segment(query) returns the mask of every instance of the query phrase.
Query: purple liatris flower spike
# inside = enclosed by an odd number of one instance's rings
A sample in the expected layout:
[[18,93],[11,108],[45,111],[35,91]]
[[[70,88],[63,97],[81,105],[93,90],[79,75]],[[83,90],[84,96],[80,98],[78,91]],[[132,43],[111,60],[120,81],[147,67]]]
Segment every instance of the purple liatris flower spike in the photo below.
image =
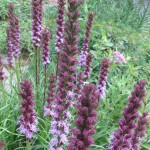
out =
[[76,86],[74,90],[74,97],[76,101],[76,103],[79,98],[80,98],[83,86],[83,74],[81,71],[77,76]]
[[88,16],[88,21],[87,22],[85,36],[81,51],[79,59],[79,65],[81,66],[85,66],[86,64],[86,58],[89,44],[90,38],[90,34],[93,21],[94,15],[93,11],[92,13],[91,11]]
[[51,140],[49,149],[51,150],[53,149],[54,150],[63,149],[63,146],[68,143],[67,134],[68,136],[69,130],[69,125],[68,120],[71,116],[69,110],[67,109],[73,105],[70,101],[70,93],[74,90],[75,86],[73,82],[75,81],[75,74],[76,70],[75,66],[77,63],[76,54],[78,54],[78,45],[77,45],[79,41],[77,37],[78,33],[79,35],[78,19],[80,15],[78,8],[81,4],[81,0],[68,0],[68,10],[69,12],[67,13],[68,19],[66,23],[65,28],[64,40],[60,58],[59,63],[59,71],[58,92],[54,103],[55,105],[53,119],[51,123],[51,127],[50,131],[54,136],[55,137]]
[[146,83],[144,80],[140,80],[136,86],[135,84],[134,90],[129,98],[129,102],[126,108],[124,109],[123,114],[124,117],[123,118],[119,120],[119,127],[116,132],[113,133],[111,137],[111,142],[108,149],[111,150],[121,150],[125,149],[130,150],[132,147],[132,140],[130,140],[134,137],[133,130],[136,127],[135,120],[136,119],[139,117],[138,110],[141,106],[141,102],[144,98],[146,95],[144,88]]
[[19,18],[15,17],[14,16],[13,22],[10,26],[11,31],[12,35],[11,34],[12,38],[12,47],[13,55],[15,58],[19,58],[20,54],[20,29],[19,22]]
[[2,57],[0,55],[0,81],[3,81],[4,79],[4,75],[3,66]]
[[32,41],[35,47],[40,47],[41,38],[42,34],[42,1],[44,0],[32,0]]
[[54,99],[55,101],[56,91],[56,78],[54,74],[52,73],[50,77],[50,84],[48,88],[48,98],[46,99],[47,103],[44,107],[44,116],[51,116],[53,110],[52,106]]
[[121,63],[126,63],[126,61],[124,55],[118,51],[114,51],[116,52],[113,52],[112,56],[114,57],[114,61],[112,62],[116,63],[118,62]]
[[21,105],[22,105],[22,109],[19,111],[23,114],[19,117],[18,121],[19,127],[20,125],[19,129],[20,133],[24,134],[25,135],[27,139],[31,139],[33,136],[33,134],[37,132],[37,124],[38,122],[36,118],[36,113],[34,109],[34,106],[35,104],[33,100],[33,92],[32,83],[30,82],[26,79],[24,81],[20,83],[21,85],[22,92],[20,94],[22,98]]
[[57,28],[56,35],[57,33],[56,40],[56,45],[55,49],[58,53],[60,51],[64,40],[64,19],[65,5],[65,0],[58,0],[57,4],[58,2],[58,7],[57,22]]
[[137,125],[135,129],[134,130],[134,135],[132,139],[132,150],[140,150],[141,143],[142,139],[142,137],[144,137],[146,133],[146,129],[148,124],[148,120],[149,114],[148,112],[144,112],[142,115],[142,116],[139,117]]
[[7,41],[8,57],[8,63],[11,67],[12,65],[12,60],[13,56],[17,58],[20,56],[20,30],[19,21],[18,17],[15,16],[13,3],[9,3],[8,8],[8,20],[7,35]]
[[92,136],[96,131],[95,132],[94,126],[97,121],[97,114],[96,109],[98,106],[98,104],[99,94],[95,85],[91,84],[88,84],[83,87],[81,98],[80,96],[79,101],[76,106],[77,110],[77,114],[78,116],[74,123],[77,127],[70,130],[73,134],[73,137],[69,137],[69,142],[68,150],[88,150],[90,145],[94,144],[94,142]]
[[92,53],[88,53],[86,59],[86,63],[85,68],[83,74],[83,76],[84,80],[85,80],[89,79],[90,75],[91,68],[92,58]]
[[108,58],[104,58],[101,62],[100,72],[98,81],[98,85],[99,97],[100,100],[104,98],[105,97],[105,93],[107,78],[108,74],[110,65],[110,60]]
[[49,46],[50,38],[50,32],[48,30],[44,29],[42,32],[42,38],[41,43],[42,49],[42,53],[43,65],[46,65],[50,63],[50,59],[49,61],[50,57],[50,50]]
[[6,40],[7,46],[7,58],[8,64],[11,68],[13,65],[13,57],[12,44],[12,40],[10,27],[7,27],[7,36]]

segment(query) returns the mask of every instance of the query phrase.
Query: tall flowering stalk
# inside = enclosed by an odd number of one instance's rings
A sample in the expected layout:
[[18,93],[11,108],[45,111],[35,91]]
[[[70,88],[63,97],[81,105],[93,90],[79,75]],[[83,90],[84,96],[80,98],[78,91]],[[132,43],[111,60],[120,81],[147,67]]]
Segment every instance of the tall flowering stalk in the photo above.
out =
[[123,114],[124,118],[120,119],[119,123],[119,127],[116,132],[114,132],[111,136],[111,142],[108,149],[111,150],[117,150],[128,149],[130,150],[132,147],[132,140],[131,140],[134,136],[133,129],[136,127],[135,120],[136,119],[140,116],[139,115],[138,111],[141,106],[141,102],[144,98],[146,94],[144,89],[146,82],[143,80],[142,80],[138,82],[138,84],[134,86],[134,90],[129,98],[129,102],[126,108],[124,109]]
[[146,129],[148,124],[148,120],[149,114],[148,112],[144,112],[142,115],[142,116],[139,117],[137,125],[135,129],[133,138],[132,139],[132,150],[140,150],[141,143],[142,139],[142,137],[144,137],[146,133]]
[[34,109],[34,106],[35,104],[33,100],[33,89],[31,81],[30,83],[26,78],[24,81],[20,83],[21,85],[22,92],[20,94],[22,98],[22,100],[20,104],[22,105],[22,107],[20,111],[23,114],[19,117],[18,121],[19,127],[20,125],[19,130],[19,132],[25,135],[26,139],[28,140],[32,138],[34,133],[38,132],[37,131],[37,124],[38,122],[36,118],[36,113]]
[[68,0],[68,8],[69,12],[67,13],[68,19],[65,26],[65,30],[66,34],[64,35],[64,39],[63,46],[60,58],[59,67],[59,74],[58,91],[55,102],[55,107],[53,119],[51,124],[52,124],[50,131],[54,136],[50,143],[50,149],[58,149],[62,150],[63,149],[63,145],[67,144],[68,140],[67,139],[67,135],[69,131],[69,127],[68,120],[70,118],[70,114],[68,108],[69,107],[71,106],[71,102],[69,100],[68,92],[72,91],[75,87],[73,83],[75,79],[74,73],[76,72],[75,66],[77,63],[76,54],[78,54],[78,47],[77,45],[79,41],[78,40],[77,35],[79,34],[78,19],[80,15],[78,8],[80,5],[82,1],[78,0]]
[[57,1],[58,5],[58,9],[57,12],[58,12],[57,16],[57,20],[56,25],[57,23],[57,27],[56,36],[57,34],[56,39],[56,47],[55,48],[56,52],[60,52],[61,48],[62,50],[62,46],[64,39],[64,24],[65,24],[64,20],[65,6],[65,0],[59,0]]
[[64,18],[65,10],[65,0],[58,0],[57,3],[58,3],[57,18],[56,25],[57,23],[56,38],[56,45],[55,49],[57,53],[57,61],[56,76],[57,79],[58,73],[59,60],[60,54],[60,50],[62,49],[62,45],[64,40],[64,28],[65,20],[64,22],[65,16]]
[[110,62],[111,61],[107,58],[104,58],[101,63],[99,76],[98,83],[99,98],[100,100],[104,98],[105,97],[105,93],[107,78],[109,72]]
[[50,62],[50,50],[49,46],[50,38],[50,32],[48,30],[44,29],[42,32],[42,38],[41,42],[42,50],[42,56],[44,68],[44,99],[45,101],[46,89],[46,85],[47,71],[47,66]]
[[79,101],[76,106],[77,110],[77,114],[78,116],[74,123],[78,127],[71,129],[71,131],[73,134],[73,136],[69,138],[70,144],[69,142],[68,150],[88,150],[90,145],[94,144],[93,137],[92,139],[92,134],[96,133],[96,131],[94,128],[94,126],[97,121],[97,114],[96,109],[98,106],[98,104],[99,94],[95,85],[91,84],[88,84],[83,87],[81,98],[80,96]]
[[52,105],[55,99],[56,93],[56,78],[53,72],[50,77],[50,82],[49,80],[50,83],[48,87],[48,98],[46,99],[47,103],[44,107],[44,116],[51,116],[52,108],[53,110]]
[[88,16],[88,21],[87,22],[85,36],[81,51],[79,59],[79,65],[81,66],[85,66],[86,64],[86,60],[88,48],[90,39],[91,28],[92,26],[94,15],[93,11],[92,13],[91,11]]
[[13,62],[13,57],[18,58],[19,58],[21,52],[20,51],[20,33],[19,18],[17,17],[16,16],[14,12],[14,8],[13,3],[9,3],[8,8],[8,20],[7,35],[7,41],[8,57],[8,63],[12,68]]
[[86,59],[86,63],[85,68],[83,73],[83,77],[85,81],[86,80],[90,78],[90,74],[92,62],[92,53],[88,53]]
[[[32,3],[32,42],[35,48],[36,65],[36,86],[38,90],[39,79],[39,69],[38,71],[39,65],[39,48],[41,43],[42,31],[42,1],[44,0],[32,0],[31,5]],[[37,94],[36,95],[38,100],[38,92],[37,90]]]

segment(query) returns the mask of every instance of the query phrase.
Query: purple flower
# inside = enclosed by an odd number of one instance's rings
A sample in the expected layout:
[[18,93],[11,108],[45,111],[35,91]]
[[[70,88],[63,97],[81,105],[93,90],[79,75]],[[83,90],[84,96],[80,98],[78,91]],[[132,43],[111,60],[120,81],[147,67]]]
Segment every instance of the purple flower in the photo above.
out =
[[91,11],[88,16],[88,21],[87,22],[85,36],[81,51],[79,58],[79,65],[81,66],[85,66],[86,64],[86,57],[88,49],[90,38],[90,34],[93,21],[94,15],[93,11],[92,13]]
[[7,36],[6,40],[7,46],[7,58],[8,64],[11,68],[13,65],[13,56],[12,45],[12,41],[11,37],[12,39],[11,35],[11,31],[9,25],[7,28]]
[[90,78],[91,65],[92,61],[92,53],[88,53],[86,59],[86,63],[85,68],[83,73],[83,77],[85,81],[86,80]]
[[50,84],[48,88],[48,98],[46,99],[47,103],[44,107],[44,116],[51,116],[53,110],[51,109],[53,109],[52,106],[54,100],[56,95],[56,81],[54,73],[52,73],[50,77],[50,82],[49,80]]
[[27,139],[31,139],[33,136],[33,134],[37,132],[37,124],[38,122],[36,118],[36,113],[34,109],[34,106],[35,104],[33,100],[33,92],[32,83],[30,82],[26,79],[24,81],[20,83],[21,85],[22,92],[20,94],[22,98],[21,105],[22,105],[22,109],[19,111],[23,114],[19,117],[18,122],[19,126],[20,124],[19,131],[19,132],[25,135]]
[[76,101],[80,98],[82,92],[83,84],[83,73],[80,72],[77,76],[77,80],[75,89],[74,90],[74,94],[75,96],[74,97]]
[[20,55],[20,29],[18,16],[17,18],[14,13],[14,8],[13,3],[9,3],[8,8],[8,20],[7,35],[7,41],[8,57],[8,62],[9,66],[11,66],[12,68],[13,62],[13,57],[18,58]]
[[148,121],[149,113],[145,112],[142,114],[143,115],[139,117],[138,122],[134,131],[134,134],[132,140],[132,149],[135,150],[140,150],[141,140],[142,142],[142,137],[144,137],[146,133],[146,129],[148,124]]
[[118,62],[121,63],[126,63],[126,61],[124,55],[118,51],[114,51],[116,52],[113,52],[112,56],[114,57],[114,61],[112,62],[116,63]]
[[77,110],[77,114],[78,116],[74,123],[77,127],[72,129],[71,128],[71,133],[73,133],[72,137],[69,137],[69,143],[68,150],[88,150],[90,145],[94,144],[94,142],[92,136],[96,131],[95,132],[94,126],[97,121],[97,114],[96,109],[98,106],[98,102],[99,94],[95,85],[91,84],[88,84],[83,87],[81,98],[80,96],[79,101],[76,106]]
[[110,65],[110,60],[108,58],[104,58],[101,63],[100,72],[98,82],[99,82],[98,85],[99,96],[100,100],[104,98],[105,97],[105,93],[107,78],[108,74]]
[[58,52],[61,50],[64,39],[64,19],[65,5],[65,0],[58,0],[57,4],[58,2],[58,9],[57,20],[56,24],[57,22],[57,28],[56,35],[57,33],[56,40],[56,45],[55,50]]
[[40,47],[41,38],[42,34],[42,1],[44,0],[32,0],[32,41],[35,47]]
[[[54,149],[63,148],[63,145],[67,144],[67,140],[63,140],[62,142],[61,136],[64,135],[68,135],[69,126],[68,121],[71,115],[68,109],[72,104],[70,101],[70,96],[68,96],[68,91],[69,93],[74,90],[75,86],[73,82],[75,79],[75,74],[76,70],[75,66],[77,63],[76,54],[78,54],[78,43],[79,41],[77,37],[80,31],[78,25],[78,18],[80,15],[78,8],[80,6],[81,2],[80,0],[69,0],[68,3],[68,10],[69,12],[67,13],[68,19],[65,26],[65,31],[63,45],[60,58],[59,61],[59,72],[58,91],[54,104],[54,114],[52,122],[55,122],[55,125],[51,126],[50,132],[53,134],[54,131],[55,135],[54,133],[54,139],[57,138],[58,140],[57,144],[53,145],[50,149]],[[58,125],[62,120],[63,124]],[[53,139],[52,139],[50,143],[52,143]]]
[[134,135],[133,133],[133,129],[136,127],[135,120],[136,119],[139,117],[138,110],[141,106],[141,102],[144,98],[146,94],[144,89],[146,82],[144,80],[140,80],[136,86],[135,84],[134,90],[129,98],[129,102],[126,108],[124,109],[123,114],[124,118],[120,119],[118,125],[119,123],[119,127],[116,132],[113,133],[111,140],[111,142],[108,149],[111,150],[119,150],[126,149],[130,150],[132,147],[132,139]]
[[2,57],[0,55],[0,81],[3,81],[4,79],[4,74],[5,74],[3,70],[3,66]]
[[42,39],[41,43],[42,47],[42,51],[43,65],[46,65],[50,63],[50,59],[49,61],[50,57],[50,50],[49,46],[50,38],[50,32],[47,30],[45,28],[42,32]]

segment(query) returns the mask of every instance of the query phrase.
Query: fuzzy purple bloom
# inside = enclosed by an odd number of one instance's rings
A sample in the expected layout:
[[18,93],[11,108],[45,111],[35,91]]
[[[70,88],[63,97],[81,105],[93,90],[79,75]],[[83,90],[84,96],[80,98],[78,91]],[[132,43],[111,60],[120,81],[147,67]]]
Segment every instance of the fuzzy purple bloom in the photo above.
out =
[[4,79],[4,74],[5,74],[3,70],[3,66],[2,57],[0,55],[0,81],[3,81]]
[[[54,105],[54,114],[52,122],[53,126],[52,125],[50,131],[54,136],[55,137],[51,140],[50,145],[51,145],[50,149],[54,149],[55,150],[60,149],[58,148],[63,149],[63,145],[67,144],[68,142],[67,136],[69,132],[69,127],[68,120],[71,116],[70,112],[69,112],[68,108],[72,106],[72,102],[70,102],[70,96],[67,95],[70,93],[74,90],[75,86],[73,82],[75,81],[75,75],[74,75],[76,71],[75,65],[77,64],[76,54],[78,54],[78,45],[77,45],[79,41],[77,37],[80,31],[78,25],[78,18],[80,15],[78,8],[80,5],[82,1],[78,0],[68,0],[68,8],[69,12],[67,13],[68,19],[66,23],[65,28],[64,40],[60,58],[59,63],[59,76],[58,87],[58,91]],[[64,137],[65,140],[64,140],[60,137]],[[54,140],[58,142],[54,143],[53,142]]]
[[86,63],[85,68],[83,73],[83,77],[85,81],[86,80],[90,78],[90,74],[92,62],[92,53],[88,53],[86,59]]
[[108,149],[111,150],[119,150],[126,149],[130,150],[132,147],[132,142],[131,138],[132,139],[134,135],[133,132],[133,130],[136,126],[135,121],[139,116],[138,110],[141,106],[141,102],[144,98],[146,94],[144,88],[146,83],[145,80],[140,80],[137,85],[134,86],[134,90],[129,98],[129,102],[126,108],[124,109],[123,114],[124,118],[120,119],[118,125],[119,123],[119,127],[116,132],[113,133],[111,140],[111,142]]
[[107,58],[104,58],[101,63],[100,72],[98,81],[99,83],[98,84],[99,98],[100,100],[104,98],[105,97],[105,93],[107,78],[109,72],[110,62],[111,61]]
[[48,98],[46,99],[47,103],[44,107],[44,116],[51,116],[52,106],[54,99],[55,101],[56,91],[56,79],[54,78],[56,78],[53,72],[50,77],[50,82],[49,80],[50,85],[48,87]]
[[83,84],[83,73],[80,72],[77,76],[76,86],[74,90],[74,97],[76,101],[77,103],[77,101],[80,97],[82,92]]
[[49,46],[50,38],[50,32],[48,30],[44,29],[42,32],[42,41],[41,39],[42,53],[43,65],[47,65],[50,63],[50,59],[49,61],[50,57],[50,50]]
[[116,52],[113,52],[112,56],[114,57],[114,61],[112,62],[116,63],[118,62],[121,63],[126,63],[126,61],[124,55],[118,51],[114,51]]
[[18,58],[20,55],[20,30],[19,21],[18,17],[15,16],[13,3],[9,3],[8,8],[8,22],[7,33],[7,37],[6,42],[7,42],[8,58],[8,62],[9,66],[11,66],[12,68],[13,62],[13,57]]
[[32,0],[31,5],[32,3],[32,40],[33,44],[36,48],[39,47],[40,47],[41,38],[42,34],[42,1],[44,0]]
[[12,46],[12,42],[11,37],[12,39],[11,35],[11,31],[9,25],[7,28],[7,36],[6,40],[7,46],[7,58],[8,64],[11,68],[13,65],[13,55]]
[[88,21],[87,22],[85,36],[81,51],[79,59],[79,65],[81,66],[85,66],[86,64],[86,60],[88,48],[90,39],[91,28],[92,26],[94,15],[93,11],[92,13],[91,11],[88,16]]
[[37,124],[38,122],[36,118],[36,113],[34,109],[34,106],[35,104],[33,100],[33,92],[32,83],[30,82],[26,79],[24,81],[20,83],[21,85],[22,92],[20,94],[22,98],[22,100],[20,104],[22,105],[22,109],[19,111],[23,114],[19,117],[18,121],[19,127],[20,125],[19,130],[19,132],[25,135],[27,139],[31,139],[33,136],[33,134],[37,132]]
[[58,9],[57,20],[56,24],[57,22],[57,28],[56,35],[57,33],[56,40],[56,47],[55,48],[56,52],[59,52],[61,50],[64,39],[64,20],[65,6],[65,0],[58,0],[57,4],[58,2]]
[[132,150],[140,150],[141,140],[142,142],[142,136],[143,138],[146,134],[146,131],[148,123],[148,121],[149,113],[145,112],[142,114],[143,115],[139,117],[137,125],[135,129],[133,138],[132,139]]
[[98,103],[99,95],[99,94],[95,85],[91,84],[88,84],[83,87],[81,98],[80,96],[79,101],[76,106],[77,110],[77,114],[78,116],[74,123],[77,127],[78,128],[75,128],[71,129],[71,133],[73,133],[73,136],[69,137],[69,141],[70,141],[68,148],[68,150],[88,150],[90,145],[94,144],[94,142],[92,136],[96,131],[94,128],[94,126],[97,121],[97,115],[96,108],[98,107],[99,101]]

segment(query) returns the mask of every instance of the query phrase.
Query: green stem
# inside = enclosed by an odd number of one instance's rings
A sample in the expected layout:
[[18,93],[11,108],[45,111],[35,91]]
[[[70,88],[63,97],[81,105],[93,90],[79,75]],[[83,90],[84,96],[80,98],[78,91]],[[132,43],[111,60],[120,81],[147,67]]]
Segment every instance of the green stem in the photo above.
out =
[[19,63],[19,59],[15,59],[15,71],[17,80],[17,84],[18,92],[20,91],[20,74],[19,76],[20,72]]
[[5,107],[7,102],[6,101],[6,96],[5,92],[7,92],[5,90],[3,81],[2,80],[0,84],[1,84],[2,95],[2,99],[5,103]]
[[46,95],[46,84],[47,72],[47,67],[48,66],[44,65],[44,95],[43,106],[44,106]]
[[31,150],[30,145],[29,139],[26,139],[26,150]]

